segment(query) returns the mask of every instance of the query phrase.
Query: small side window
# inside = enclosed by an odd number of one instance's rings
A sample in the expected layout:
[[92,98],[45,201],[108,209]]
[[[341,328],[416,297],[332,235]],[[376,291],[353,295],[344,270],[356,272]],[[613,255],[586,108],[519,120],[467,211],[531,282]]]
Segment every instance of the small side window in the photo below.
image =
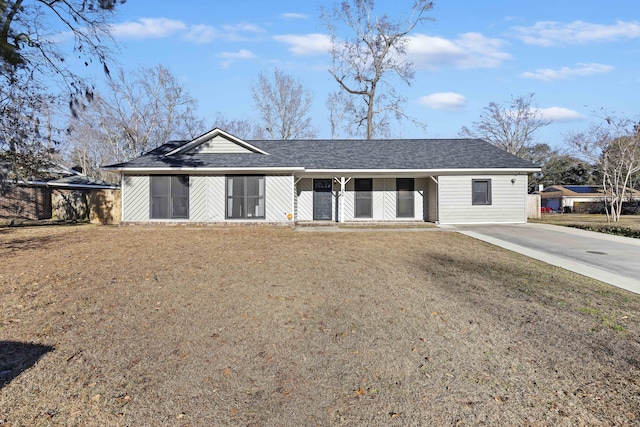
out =
[[472,182],[472,205],[491,205],[491,179],[473,179]]

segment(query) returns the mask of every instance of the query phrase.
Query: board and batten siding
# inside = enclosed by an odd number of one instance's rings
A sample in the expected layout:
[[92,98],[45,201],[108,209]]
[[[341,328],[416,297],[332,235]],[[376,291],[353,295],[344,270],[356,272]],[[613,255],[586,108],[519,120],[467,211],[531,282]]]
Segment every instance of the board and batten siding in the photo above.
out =
[[266,175],[265,180],[265,220],[269,222],[289,222],[288,215],[293,219],[293,199],[294,195],[293,184],[293,175]]
[[[475,176],[439,176],[439,223],[444,224],[521,223],[526,223],[527,195],[527,175],[479,175]],[[472,205],[472,183],[473,179],[491,179],[491,205]]]
[[122,179],[122,220],[129,222],[140,222],[149,220],[150,212],[149,207],[150,193],[149,176],[128,175],[124,175]]

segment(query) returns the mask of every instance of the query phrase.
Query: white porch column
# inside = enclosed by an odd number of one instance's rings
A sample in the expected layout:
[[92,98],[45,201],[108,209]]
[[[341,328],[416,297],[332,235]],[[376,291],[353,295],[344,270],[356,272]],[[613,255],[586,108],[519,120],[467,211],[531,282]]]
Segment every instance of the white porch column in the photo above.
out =
[[338,222],[344,222],[344,197],[346,189],[346,184],[352,179],[350,178],[342,177],[338,178],[334,177],[334,180],[340,183],[340,190],[338,204],[339,202],[339,215]]

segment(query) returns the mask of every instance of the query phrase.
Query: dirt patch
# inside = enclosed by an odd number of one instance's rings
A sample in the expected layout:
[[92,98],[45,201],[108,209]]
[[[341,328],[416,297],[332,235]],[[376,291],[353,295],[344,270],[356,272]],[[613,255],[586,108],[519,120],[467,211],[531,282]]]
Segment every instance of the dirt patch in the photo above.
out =
[[258,227],[114,227],[82,226],[11,229],[0,233],[0,343],[11,345],[14,362],[5,365],[0,393],[0,424],[16,425],[480,425],[640,425],[640,297],[451,232],[414,232],[302,233],[287,229]]

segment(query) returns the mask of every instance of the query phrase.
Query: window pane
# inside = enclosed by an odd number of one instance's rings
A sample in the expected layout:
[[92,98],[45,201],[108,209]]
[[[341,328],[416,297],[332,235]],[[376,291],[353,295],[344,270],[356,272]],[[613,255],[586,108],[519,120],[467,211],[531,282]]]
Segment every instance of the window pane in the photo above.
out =
[[264,218],[265,214],[264,197],[265,176],[227,176],[227,218],[233,219],[256,218]]
[[233,198],[228,198],[228,209],[227,214],[228,218],[243,218],[243,206],[244,198],[238,197]]
[[491,195],[490,180],[472,180],[472,204],[477,205],[483,205],[491,204]]
[[168,176],[151,176],[150,181],[151,179],[151,196],[157,196],[168,197],[169,193],[169,189],[170,181]]
[[170,199],[167,197],[152,197],[151,214],[151,219],[168,219],[169,217],[168,200]]
[[173,197],[180,196],[184,197],[188,197],[189,193],[189,176],[171,176],[171,193]]
[[356,179],[354,184],[355,188],[355,210],[354,214],[356,218],[372,218],[373,214],[372,203],[372,179]]
[[170,218],[169,206],[169,202],[170,180],[168,176],[150,176],[151,208],[150,217],[153,219],[166,219]]
[[356,192],[363,191],[372,191],[372,179],[355,179],[355,190]]
[[188,214],[189,202],[188,198],[182,197],[172,197],[172,207],[173,209],[172,214],[172,218],[188,218]]
[[410,218],[414,217],[414,182],[413,178],[399,178],[396,180],[397,198],[397,209],[396,216],[400,218]]

